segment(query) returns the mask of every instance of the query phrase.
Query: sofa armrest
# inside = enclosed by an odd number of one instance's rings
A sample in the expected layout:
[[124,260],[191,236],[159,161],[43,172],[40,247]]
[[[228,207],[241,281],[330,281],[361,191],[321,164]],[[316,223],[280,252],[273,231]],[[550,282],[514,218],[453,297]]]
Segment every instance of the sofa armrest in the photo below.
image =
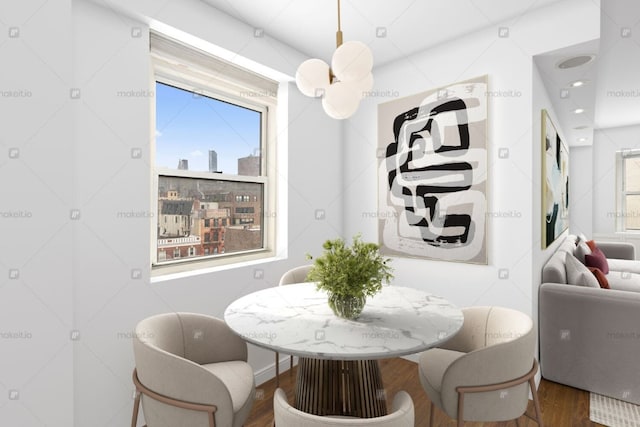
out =
[[549,380],[631,402],[640,404],[640,372],[637,368],[637,358],[640,353],[640,293],[549,283],[543,283],[539,290],[539,310],[540,358],[543,377]]
[[606,257],[606,258],[617,259],[635,260],[635,247],[632,243],[626,242],[597,242],[597,247],[600,248]]

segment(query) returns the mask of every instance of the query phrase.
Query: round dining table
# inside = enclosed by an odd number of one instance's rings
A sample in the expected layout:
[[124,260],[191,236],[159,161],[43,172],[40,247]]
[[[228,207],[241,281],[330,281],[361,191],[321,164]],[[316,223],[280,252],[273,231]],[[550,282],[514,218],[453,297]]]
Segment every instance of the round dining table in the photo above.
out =
[[374,297],[369,297],[360,316],[355,321],[337,317],[328,306],[326,293],[316,289],[316,283],[301,283],[264,289],[244,296],[231,303],[225,311],[224,318],[230,328],[247,341],[260,347],[299,357],[294,406],[301,411],[323,416],[332,415],[365,418],[387,415],[386,397],[377,360],[422,352],[449,339],[461,328],[463,321],[462,311],[442,298],[414,288],[395,286],[385,286]]

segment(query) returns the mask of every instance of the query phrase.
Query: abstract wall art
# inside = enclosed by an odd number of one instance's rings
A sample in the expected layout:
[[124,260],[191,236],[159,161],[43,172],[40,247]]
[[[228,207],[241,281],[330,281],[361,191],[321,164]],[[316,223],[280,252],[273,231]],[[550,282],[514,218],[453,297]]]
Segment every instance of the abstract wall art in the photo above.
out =
[[546,110],[542,110],[542,231],[542,249],[547,248],[562,232],[568,228],[569,218],[569,152],[567,144],[563,141]]
[[482,264],[487,264],[487,75],[383,103],[378,105],[378,194],[378,232],[381,251],[385,255]]

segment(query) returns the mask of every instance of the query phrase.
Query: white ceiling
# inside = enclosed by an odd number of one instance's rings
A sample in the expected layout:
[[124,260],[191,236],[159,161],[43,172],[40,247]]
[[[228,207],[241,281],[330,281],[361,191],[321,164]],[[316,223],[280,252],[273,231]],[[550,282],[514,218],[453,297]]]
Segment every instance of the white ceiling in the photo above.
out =
[[[374,67],[483,28],[500,24],[517,19],[527,12],[562,0],[354,0],[341,0],[341,17],[344,40],[359,40],[369,45],[374,53]],[[315,57],[329,62],[335,47],[335,35],[337,28],[337,0],[201,0],[217,9],[236,18],[293,47],[310,57]]]
[[[555,126],[560,127],[562,135],[570,146],[585,145],[591,145],[593,141],[593,135],[597,77],[599,40],[595,40],[535,56],[534,59],[546,88],[558,120]],[[560,69],[556,66],[561,62],[570,58],[584,55],[595,55],[595,60],[574,68]],[[569,85],[577,80],[584,81],[584,86],[574,88]],[[581,114],[572,113],[577,107],[586,110]],[[586,140],[580,141],[580,137]]]
[[[577,45],[541,56],[537,61],[569,143],[573,145],[591,144],[593,128],[602,128],[640,123],[640,0],[601,0],[601,42]],[[405,57],[410,54],[487,27],[507,26],[527,12],[563,0],[341,0],[342,29],[345,41],[357,39],[368,44],[374,53],[374,67]],[[311,57],[317,57],[329,62],[335,47],[335,34],[337,26],[337,0],[201,0],[216,9],[234,17]],[[577,54],[599,52],[595,63],[572,71],[554,68],[558,60]],[[560,89],[580,76],[591,80],[586,87],[570,90],[569,98],[559,98]],[[581,105],[586,111],[584,115],[574,116],[566,112]],[[587,130],[576,131],[574,127],[589,125]],[[588,141],[580,143],[576,139],[587,135]]]

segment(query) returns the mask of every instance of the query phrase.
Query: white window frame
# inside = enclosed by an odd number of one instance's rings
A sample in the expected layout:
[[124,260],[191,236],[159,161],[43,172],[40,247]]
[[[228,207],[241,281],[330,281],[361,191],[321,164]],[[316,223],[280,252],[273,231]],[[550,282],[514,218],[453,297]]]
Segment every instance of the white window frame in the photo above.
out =
[[238,67],[197,49],[153,32],[151,32],[151,61],[152,65],[150,85],[155,93],[156,81],[256,111],[261,112],[261,176],[247,176],[172,169],[155,168],[155,99],[152,99],[152,108],[150,132],[152,141],[151,190],[151,212],[158,212],[158,185],[160,176],[180,177],[200,179],[213,179],[221,181],[245,182],[262,184],[263,192],[263,201],[261,227],[263,248],[239,252],[202,256],[192,259],[183,258],[179,260],[157,262],[157,217],[153,217],[151,223],[151,240],[150,244],[152,277],[244,263],[276,256],[276,216],[267,213],[275,211],[277,205],[276,190],[276,151],[277,83],[268,78]]
[[616,228],[617,233],[618,232],[640,233],[640,229],[628,229],[626,223],[627,214],[626,205],[626,197],[635,195],[640,196],[640,191],[626,191],[626,179],[625,160],[636,158],[640,161],[640,149],[634,149],[632,150],[624,150],[616,152],[616,210],[615,214]]

